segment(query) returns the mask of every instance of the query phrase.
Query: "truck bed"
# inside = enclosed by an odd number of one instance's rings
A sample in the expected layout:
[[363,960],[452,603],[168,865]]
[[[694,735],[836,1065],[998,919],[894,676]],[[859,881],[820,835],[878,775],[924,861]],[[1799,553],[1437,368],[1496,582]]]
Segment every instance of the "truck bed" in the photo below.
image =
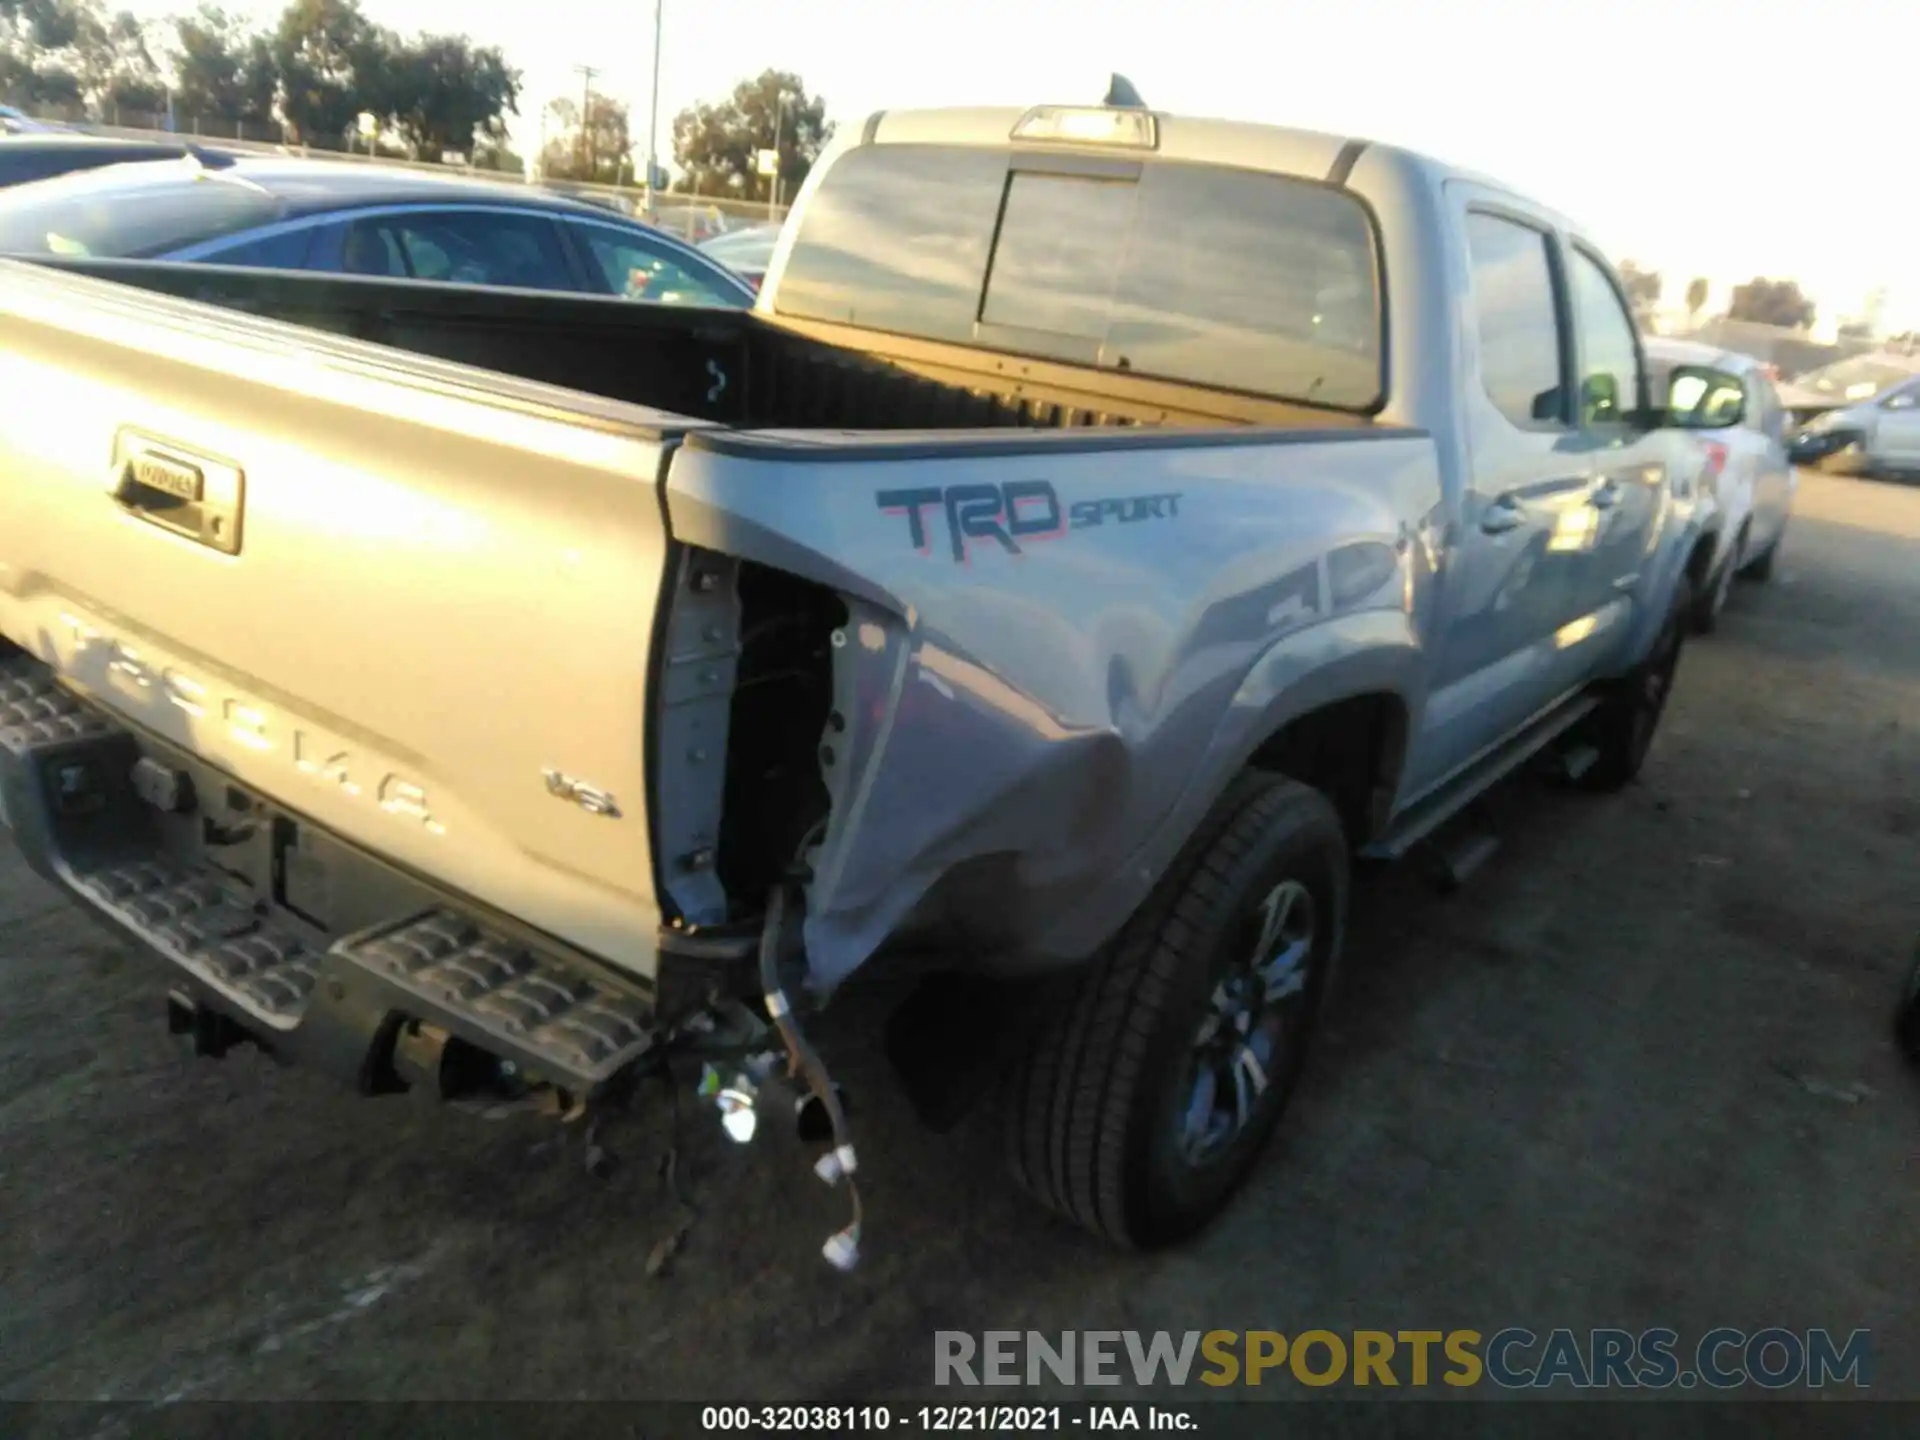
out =
[[0,265],[0,770],[9,822],[41,872],[187,975],[195,1004],[372,1085],[399,1064],[395,1016],[590,1091],[644,1050],[657,1019],[748,965],[767,888],[805,850],[816,858],[804,925],[811,981],[830,989],[894,935],[941,933],[976,950],[1078,958],[1112,929],[1191,824],[1190,808],[1269,716],[1271,686],[1309,653],[1285,643],[1317,623],[1362,627],[1383,689],[1417,656],[1406,535],[1440,496],[1434,450],[1421,433],[1270,401],[744,314],[398,282],[112,262]]

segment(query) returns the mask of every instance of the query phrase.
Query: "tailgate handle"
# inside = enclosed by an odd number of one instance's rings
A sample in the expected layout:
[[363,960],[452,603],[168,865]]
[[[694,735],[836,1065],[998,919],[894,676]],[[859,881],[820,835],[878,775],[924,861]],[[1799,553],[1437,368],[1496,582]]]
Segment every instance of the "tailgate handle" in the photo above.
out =
[[202,454],[160,438],[123,428],[116,437],[110,496],[126,514],[226,555],[238,555],[241,545],[245,474],[229,461]]

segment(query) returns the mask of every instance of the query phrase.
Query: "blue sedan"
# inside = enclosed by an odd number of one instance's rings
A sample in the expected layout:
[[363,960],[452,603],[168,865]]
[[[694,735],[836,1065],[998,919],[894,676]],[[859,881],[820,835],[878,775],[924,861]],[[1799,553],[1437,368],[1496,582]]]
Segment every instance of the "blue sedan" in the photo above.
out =
[[161,260],[316,271],[578,293],[610,294],[660,303],[749,308],[755,293],[744,280],[666,233],[592,205],[535,189],[453,175],[362,164],[193,152],[179,161],[115,165],[0,191],[0,253]]

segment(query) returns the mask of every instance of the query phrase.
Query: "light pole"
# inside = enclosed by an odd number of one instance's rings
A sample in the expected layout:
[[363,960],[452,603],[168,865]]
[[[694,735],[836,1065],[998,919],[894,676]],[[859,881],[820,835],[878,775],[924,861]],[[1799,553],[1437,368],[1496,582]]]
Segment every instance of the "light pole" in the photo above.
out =
[[586,173],[583,178],[589,181],[594,180],[595,160],[591,124],[591,85],[593,78],[601,72],[598,68],[582,64],[573,68],[583,76],[583,98],[580,118],[582,157]]
[[785,97],[784,91],[779,91],[776,97],[776,123],[773,148],[773,170],[770,179],[768,210],[768,223],[774,221],[779,199],[781,180],[781,143],[783,136]]
[[658,156],[659,84],[660,74],[663,0],[654,0],[654,36],[647,176],[647,201],[649,218],[657,218],[656,186],[655,182],[658,171]]

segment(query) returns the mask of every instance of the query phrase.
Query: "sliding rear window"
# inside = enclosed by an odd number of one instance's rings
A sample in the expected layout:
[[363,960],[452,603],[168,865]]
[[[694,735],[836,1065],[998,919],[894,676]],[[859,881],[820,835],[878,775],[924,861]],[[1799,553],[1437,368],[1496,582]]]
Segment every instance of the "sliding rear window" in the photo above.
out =
[[1136,174],[1095,175],[1024,154],[1015,170],[1005,150],[880,144],[851,150],[834,164],[803,214],[775,303],[782,313],[935,340],[968,343],[1215,387],[1356,410],[1371,409],[1382,399],[1382,314],[1375,234],[1368,212],[1351,195],[1310,181],[1215,167],[1148,160]]

